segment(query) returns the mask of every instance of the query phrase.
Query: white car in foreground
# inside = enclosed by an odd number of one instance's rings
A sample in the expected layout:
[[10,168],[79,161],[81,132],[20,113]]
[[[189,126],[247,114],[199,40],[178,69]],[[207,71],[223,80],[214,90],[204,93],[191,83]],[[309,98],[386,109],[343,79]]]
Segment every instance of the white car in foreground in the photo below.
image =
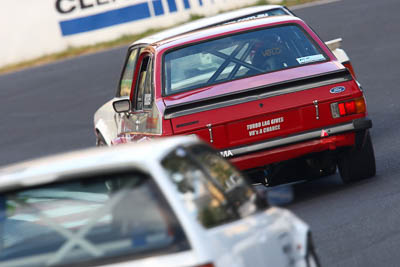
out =
[[261,196],[245,183],[240,173],[210,148],[193,137],[180,137],[171,139],[76,152],[14,165],[0,170],[0,266],[78,266],[195,267],[318,266],[308,226],[287,210],[268,206]]

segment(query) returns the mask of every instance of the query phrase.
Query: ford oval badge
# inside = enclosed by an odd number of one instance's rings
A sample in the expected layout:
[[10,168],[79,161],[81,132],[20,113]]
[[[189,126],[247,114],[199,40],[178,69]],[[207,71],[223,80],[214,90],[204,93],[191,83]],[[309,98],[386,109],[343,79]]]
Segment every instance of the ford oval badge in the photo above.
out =
[[330,93],[334,94],[344,92],[346,88],[343,86],[337,86],[339,87],[335,87],[330,89]]

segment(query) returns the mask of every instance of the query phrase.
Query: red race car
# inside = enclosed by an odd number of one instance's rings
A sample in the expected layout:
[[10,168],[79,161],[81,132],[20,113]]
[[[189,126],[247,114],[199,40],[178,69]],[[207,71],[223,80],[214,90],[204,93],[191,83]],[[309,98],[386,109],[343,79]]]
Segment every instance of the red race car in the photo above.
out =
[[337,165],[342,179],[347,182],[375,176],[375,158],[369,130],[373,124],[367,117],[367,109],[362,89],[348,68],[342,65],[330,50],[302,20],[290,15],[284,15],[251,19],[204,29],[171,37],[147,39],[135,43],[130,47],[116,97],[105,104],[95,113],[95,128],[98,145],[111,145],[130,142],[138,142],[156,137],[195,134],[218,149],[223,157],[228,158],[240,169],[248,173],[253,182],[260,182],[269,185],[289,182],[294,180],[315,178],[335,173]]

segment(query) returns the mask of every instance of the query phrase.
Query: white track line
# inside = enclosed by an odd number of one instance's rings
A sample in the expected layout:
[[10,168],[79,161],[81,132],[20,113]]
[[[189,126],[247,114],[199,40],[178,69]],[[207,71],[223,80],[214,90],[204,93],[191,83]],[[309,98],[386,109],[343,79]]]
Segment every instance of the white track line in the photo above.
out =
[[295,10],[305,8],[316,6],[327,4],[333,3],[336,2],[343,1],[341,0],[323,0],[319,1],[313,2],[297,5],[289,8],[291,10]]

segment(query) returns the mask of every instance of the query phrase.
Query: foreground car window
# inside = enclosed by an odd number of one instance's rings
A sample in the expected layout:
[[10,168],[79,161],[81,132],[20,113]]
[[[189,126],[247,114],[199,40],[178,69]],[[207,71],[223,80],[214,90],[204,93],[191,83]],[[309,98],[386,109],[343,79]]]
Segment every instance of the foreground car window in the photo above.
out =
[[266,73],[318,62],[325,61],[327,58],[315,43],[314,44],[304,31],[299,26],[291,25],[283,26],[236,34],[236,35],[208,41],[171,51],[166,54],[164,60],[164,94],[169,95],[218,83],[259,74]]
[[35,266],[72,265],[83,266],[100,262],[118,261],[126,257],[130,259],[180,251],[188,249],[188,244],[182,230],[171,210],[153,182],[149,177],[141,173],[121,173],[47,186],[0,195],[0,266]]
[[214,227],[239,218],[232,204],[228,200],[221,189],[216,182],[208,178],[207,175],[199,165],[189,157],[187,151],[182,148],[178,148],[177,150],[167,156],[161,163],[168,173],[171,180],[176,186],[177,192],[183,201],[188,212],[206,228]]
[[[258,210],[256,193],[247,183],[241,173],[238,172],[228,161],[224,159],[216,152],[208,147],[203,145],[198,145],[190,147],[191,154],[203,165],[205,170],[221,187],[226,196],[232,202],[239,214],[243,217],[252,214]],[[264,207],[258,207],[261,209]]]

